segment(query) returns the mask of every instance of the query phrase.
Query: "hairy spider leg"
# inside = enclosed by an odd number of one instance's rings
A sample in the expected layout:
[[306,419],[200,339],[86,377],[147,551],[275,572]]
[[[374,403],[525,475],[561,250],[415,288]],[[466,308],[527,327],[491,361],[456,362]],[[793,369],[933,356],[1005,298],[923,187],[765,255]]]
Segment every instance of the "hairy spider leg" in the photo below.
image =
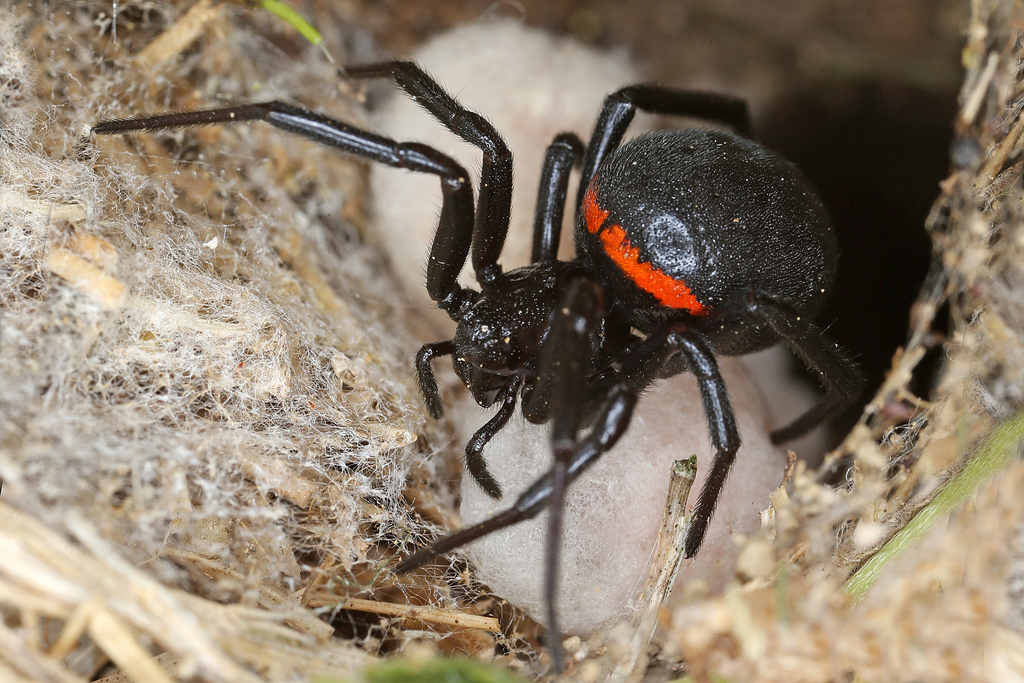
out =
[[[513,179],[513,157],[502,136],[485,117],[464,107],[416,64],[408,61],[388,61],[379,63],[346,67],[344,73],[350,78],[389,78],[448,129],[483,152],[476,221],[472,242],[472,264],[479,283],[484,286],[502,273],[498,262],[509,228]],[[464,263],[450,264],[457,275]]]
[[535,212],[531,263],[554,260],[557,258],[570,173],[572,169],[582,158],[585,147],[578,136],[570,132],[558,134],[547,149],[541,175]]
[[440,178],[443,199],[439,226],[435,234],[427,266],[427,292],[438,305],[451,315],[465,304],[476,299],[479,293],[457,285],[457,277],[468,255],[473,234],[474,216],[473,194],[470,178],[463,167],[446,155],[424,144],[412,142],[399,142],[315,112],[280,101],[272,101],[217,109],[166,114],[139,118],[98,122],[91,130],[96,134],[114,134],[142,130],[160,130],[190,126],[260,120],[311,140],[388,166],[436,175]]
[[477,430],[465,446],[465,460],[468,471],[490,497],[497,500],[501,498],[502,492],[500,485],[491,473],[482,454],[484,447],[500,430],[504,428],[513,415],[516,407],[517,395],[522,384],[522,378],[517,375],[513,375],[500,391],[499,397],[501,401],[501,405],[498,411],[490,420]]
[[444,408],[437,382],[432,370],[431,363],[433,359],[452,355],[454,351],[454,344],[452,340],[424,344],[416,354],[415,365],[420,386],[429,413],[435,419],[441,419],[444,414]]
[[841,349],[825,335],[824,331],[808,320],[796,315],[769,297],[755,294],[748,297],[747,312],[750,316],[761,319],[772,328],[816,375],[826,391],[824,399],[790,424],[771,432],[771,439],[774,444],[784,443],[802,435],[829,417],[854,404],[860,396],[864,383],[863,376],[857,366],[848,361]]
[[701,493],[691,515],[690,525],[685,542],[684,555],[688,558],[695,556],[702,543],[725,482],[741,443],[734,412],[714,354],[700,333],[683,324],[674,324],[666,331],[664,339],[667,347],[678,351],[690,371],[696,378],[715,454],[710,469],[705,477]]
[[567,470],[576,451],[582,416],[582,402],[578,398],[584,395],[588,377],[592,373],[593,358],[590,341],[591,332],[599,325],[604,305],[603,293],[599,284],[580,277],[570,283],[554,313],[549,337],[542,348],[538,384],[552,386],[551,396],[553,409],[550,439],[553,456],[551,475],[551,493],[544,577],[545,613],[554,669],[562,671],[561,640],[556,606],[558,571],[560,556],[565,496],[568,481]]

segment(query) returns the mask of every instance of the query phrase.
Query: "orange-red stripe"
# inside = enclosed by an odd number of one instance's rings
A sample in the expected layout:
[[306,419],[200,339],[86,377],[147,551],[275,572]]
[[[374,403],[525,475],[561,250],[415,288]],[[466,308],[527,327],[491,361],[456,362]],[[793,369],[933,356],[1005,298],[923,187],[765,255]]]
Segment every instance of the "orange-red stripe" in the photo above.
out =
[[596,183],[591,182],[585,195],[583,208],[585,223],[589,232],[598,234],[605,252],[612,260],[638,287],[654,296],[662,304],[670,307],[688,310],[692,315],[704,315],[707,311],[703,304],[697,300],[685,283],[666,274],[648,263],[640,261],[639,250],[631,245],[622,227],[616,224],[605,226],[609,213],[597,204],[596,195]]
[[587,228],[590,233],[597,233],[607,218],[608,218],[609,212],[603,209],[597,204],[596,195],[596,183],[592,181],[589,185],[585,195],[583,208],[585,221]]

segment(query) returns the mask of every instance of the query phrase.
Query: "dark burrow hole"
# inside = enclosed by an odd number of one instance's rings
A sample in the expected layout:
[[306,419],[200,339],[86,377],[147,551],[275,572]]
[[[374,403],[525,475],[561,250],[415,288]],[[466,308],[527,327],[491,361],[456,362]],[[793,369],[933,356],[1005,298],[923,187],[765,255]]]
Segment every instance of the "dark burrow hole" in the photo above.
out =
[[[907,341],[909,310],[919,291],[930,263],[931,243],[924,229],[925,219],[939,192],[938,182],[948,175],[952,124],[956,109],[956,92],[940,93],[883,83],[842,84],[810,84],[777,99],[774,106],[754,126],[758,139],[798,165],[818,188],[836,226],[841,249],[836,288],[817,322],[856,360],[867,378],[864,402],[875,392],[890,367],[893,352]],[[928,354],[913,387],[928,392],[942,354]],[[860,404],[832,425],[833,435],[839,439],[860,415]]]

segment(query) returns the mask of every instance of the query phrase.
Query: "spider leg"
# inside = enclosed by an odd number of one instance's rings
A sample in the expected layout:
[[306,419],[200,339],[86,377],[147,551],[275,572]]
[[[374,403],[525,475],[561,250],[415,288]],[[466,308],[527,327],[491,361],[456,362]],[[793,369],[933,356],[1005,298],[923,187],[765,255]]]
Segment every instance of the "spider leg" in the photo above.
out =
[[823,331],[811,322],[796,315],[770,298],[754,294],[749,298],[748,313],[765,321],[797,354],[809,369],[815,372],[827,393],[822,401],[790,424],[772,432],[771,441],[776,444],[786,442],[802,435],[833,415],[854,403],[859,396],[864,384],[863,376],[857,367],[846,358],[838,346],[827,337]]
[[[392,80],[447,128],[467,142],[481,149],[483,154],[476,221],[472,242],[472,264],[481,285],[493,281],[502,271],[497,263],[506,238],[510,220],[513,166],[512,154],[498,131],[483,116],[464,107],[416,64],[408,61],[389,61],[380,63],[346,67],[345,74],[352,78],[388,78]],[[456,269],[455,277],[462,266],[461,262]]]
[[441,419],[444,413],[444,409],[436,379],[431,369],[431,361],[436,358],[451,355],[454,351],[454,345],[452,340],[427,344],[421,347],[416,356],[415,363],[420,387],[430,414],[434,419]]
[[651,84],[640,84],[622,88],[606,97],[586,150],[577,200],[577,212],[582,203],[587,187],[606,156],[618,146],[637,109],[656,114],[704,119],[729,125],[740,135],[750,138],[751,128],[747,103],[742,99],[716,93],[675,89]]
[[[419,567],[438,555],[442,555],[496,531],[533,518],[548,506],[552,491],[553,474],[549,471],[528,488],[509,508],[471,527],[466,528],[439,540],[413,554],[396,566],[394,572],[401,574]],[[626,430],[639,394],[626,384],[618,384],[613,388],[593,430],[579,444],[566,469],[566,485],[570,484],[607,451],[611,449]]]
[[557,587],[565,500],[569,465],[577,451],[582,409],[581,396],[585,395],[586,381],[592,370],[593,358],[590,336],[602,313],[603,298],[600,286],[588,280],[578,278],[570,284],[553,317],[549,337],[542,350],[538,381],[540,385],[550,384],[553,388],[551,392],[552,417],[551,440],[553,459],[550,490],[548,531],[544,577],[545,613],[554,671],[562,671],[560,630],[556,607]]
[[734,461],[741,443],[734,414],[725,384],[712,351],[701,334],[683,324],[675,324],[668,329],[663,338],[665,346],[679,352],[689,370],[696,377],[715,453],[711,468],[706,476],[698,499],[693,511],[684,549],[685,557],[690,558],[696,555],[702,543],[725,481]]
[[408,142],[402,143],[312,111],[280,101],[273,101],[211,110],[174,113],[133,119],[104,121],[98,123],[91,129],[94,134],[113,134],[142,130],[158,130],[200,125],[260,120],[319,143],[386,165],[439,176],[443,198],[440,220],[431,249],[427,267],[427,292],[441,309],[454,316],[461,306],[475,299],[477,293],[458,285],[457,278],[470,250],[474,221],[473,193],[469,176],[459,164],[439,151],[420,143]]
[[535,211],[535,215],[531,263],[553,260],[557,257],[570,173],[572,169],[582,157],[585,148],[578,136],[569,131],[558,135],[547,149],[543,166]]
[[502,390],[501,398],[502,404],[497,413],[475,433],[466,445],[465,452],[465,458],[467,470],[491,498],[498,499],[502,498],[502,491],[500,485],[490,472],[482,455],[482,451],[486,445],[508,422],[514,413],[519,389],[523,380],[517,376],[513,376],[511,380]]

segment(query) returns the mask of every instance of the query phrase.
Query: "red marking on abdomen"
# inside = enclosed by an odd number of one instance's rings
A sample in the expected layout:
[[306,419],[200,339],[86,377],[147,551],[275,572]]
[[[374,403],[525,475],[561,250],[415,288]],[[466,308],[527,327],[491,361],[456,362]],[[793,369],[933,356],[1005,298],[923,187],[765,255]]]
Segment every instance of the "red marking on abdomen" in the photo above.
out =
[[597,233],[609,215],[609,212],[603,209],[597,204],[596,195],[596,177],[591,181],[585,194],[583,206],[583,210],[586,227],[590,233]]
[[707,311],[702,303],[696,299],[685,282],[670,276],[650,264],[639,260],[639,250],[631,245],[622,227],[614,224],[604,228],[599,235],[605,252],[620,269],[641,289],[655,296],[659,302],[668,307],[687,310],[693,315],[704,315]]
[[639,261],[639,250],[631,245],[622,227],[616,224],[605,226],[609,213],[598,205],[596,195],[596,175],[589,185],[584,197],[583,208],[584,219],[588,231],[593,234],[599,234],[603,249],[612,261],[641,289],[653,295],[659,302],[668,307],[687,310],[693,315],[704,315],[707,311],[703,304],[694,297],[686,283],[666,274],[649,263]]

